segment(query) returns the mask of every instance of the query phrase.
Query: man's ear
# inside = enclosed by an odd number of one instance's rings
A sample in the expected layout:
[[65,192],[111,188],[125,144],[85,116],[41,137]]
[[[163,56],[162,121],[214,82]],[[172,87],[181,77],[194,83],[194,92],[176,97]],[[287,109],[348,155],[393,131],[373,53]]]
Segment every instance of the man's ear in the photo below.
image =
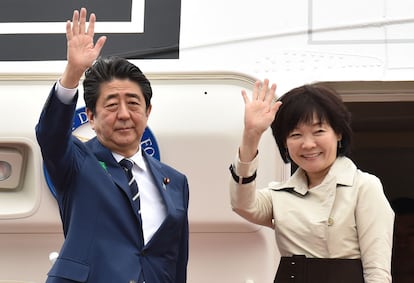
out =
[[94,130],[94,115],[92,111],[88,108],[86,108],[86,112],[89,123],[92,129]]
[[150,104],[147,108],[146,113],[146,115],[148,118],[152,109],[152,104]]

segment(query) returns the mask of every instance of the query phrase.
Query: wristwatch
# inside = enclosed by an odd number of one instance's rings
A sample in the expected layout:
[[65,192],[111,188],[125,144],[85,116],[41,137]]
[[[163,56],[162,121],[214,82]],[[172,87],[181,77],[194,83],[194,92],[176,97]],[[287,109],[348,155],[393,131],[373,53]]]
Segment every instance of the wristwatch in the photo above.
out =
[[246,184],[250,183],[256,179],[257,173],[257,169],[252,176],[246,177],[241,177],[236,174],[235,171],[233,164],[231,164],[229,168],[230,171],[233,178],[236,183],[241,184]]

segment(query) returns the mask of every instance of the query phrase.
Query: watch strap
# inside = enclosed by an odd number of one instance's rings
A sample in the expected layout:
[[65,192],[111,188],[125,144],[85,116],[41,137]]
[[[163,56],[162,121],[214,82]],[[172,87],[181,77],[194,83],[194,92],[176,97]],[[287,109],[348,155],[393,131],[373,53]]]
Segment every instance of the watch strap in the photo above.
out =
[[235,169],[232,163],[229,168],[230,171],[233,178],[236,183],[242,184],[246,184],[250,183],[256,179],[257,173],[257,169],[252,176],[246,177],[242,177],[238,176],[235,172]]

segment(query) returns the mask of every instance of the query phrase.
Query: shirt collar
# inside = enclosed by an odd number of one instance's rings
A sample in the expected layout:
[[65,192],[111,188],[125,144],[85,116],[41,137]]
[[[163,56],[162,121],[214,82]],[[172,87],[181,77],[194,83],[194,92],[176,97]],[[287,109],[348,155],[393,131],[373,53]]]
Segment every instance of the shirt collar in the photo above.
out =
[[[141,146],[138,151],[132,156],[127,158],[128,159],[133,161],[135,165],[137,165],[141,170],[146,171],[147,171],[147,167],[144,159],[142,153]],[[125,158],[125,157],[121,155],[114,152],[111,152],[118,163],[123,159]]]

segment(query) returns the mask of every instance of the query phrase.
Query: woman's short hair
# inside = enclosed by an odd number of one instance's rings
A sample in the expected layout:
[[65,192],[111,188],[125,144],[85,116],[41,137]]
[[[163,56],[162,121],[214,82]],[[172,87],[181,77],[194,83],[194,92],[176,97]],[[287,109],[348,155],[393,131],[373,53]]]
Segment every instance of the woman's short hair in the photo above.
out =
[[290,163],[287,153],[286,142],[288,136],[298,125],[303,123],[307,124],[312,123],[315,116],[319,119],[320,122],[325,122],[331,126],[335,133],[342,136],[337,152],[337,156],[345,156],[350,154],[351,143],[352,139],[351,119],[351,115],[337,92],[332,89],[325,86],[320,83],[308,84],[293,89],[282,95],[279,99],[282,103],[271,126],[272,132],[284,163]]

